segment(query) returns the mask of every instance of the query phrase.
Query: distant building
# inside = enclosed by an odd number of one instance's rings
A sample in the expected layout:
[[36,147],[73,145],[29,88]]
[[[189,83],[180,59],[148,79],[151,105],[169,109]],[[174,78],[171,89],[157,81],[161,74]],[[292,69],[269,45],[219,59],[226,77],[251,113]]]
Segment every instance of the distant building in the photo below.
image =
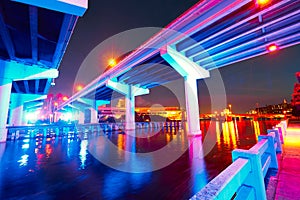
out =
[[[183,112],[180,108],[175,106],[171,107],[170,106],[166,107],[161,106],[157,105],[154,105],[150,107],[135,107],[136,119],[136,121],[140,121],[139,117],[144,119],[141,121],[151,121],[150,117],[151,118],[154,119],[155,117],[161,120],[164,118],[171,120],[181,120],[182,118],[182,112]],[[102,118],[107,116],[109,117],[113,117],[117,119],[123,119],[126,113],[125,106],[125,101],[124,99],[120,99],[116,102],[115,106],[108,106],[99,107],[98,110],[99,117]],[[163,118],[156,117],[159,116]]]
[[300,72],[297,72],[296,75],[297,81],[299,81],[294,84],[294,90],[292,96],[292,100],[291,104],[293,108],[293,115],[296,116],[300,116]]
[[291,114],[292,112],[292,108],[293,108],[291,104],[289,103],[284,99],[282,103],[273,105],[267,105],[263,107],[259,107],[255,109],[248,112],[248,113],[253,114]]

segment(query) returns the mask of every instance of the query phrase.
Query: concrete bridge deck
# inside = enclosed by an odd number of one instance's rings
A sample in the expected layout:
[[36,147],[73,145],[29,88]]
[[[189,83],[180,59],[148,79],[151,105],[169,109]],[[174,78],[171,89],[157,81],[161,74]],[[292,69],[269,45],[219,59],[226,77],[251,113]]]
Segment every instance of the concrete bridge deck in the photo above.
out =
[[280,200],[289,200],[300,199],[300,187],[299,189],[300,181],[300,122],[298,123],[290,123],[287,130],[283,146],[283,150],[282,154],[278,154],[278,159],[279,169],[276,175],[270,178],[270,182],[267,189],[267,196],[269,200],[273,199]]

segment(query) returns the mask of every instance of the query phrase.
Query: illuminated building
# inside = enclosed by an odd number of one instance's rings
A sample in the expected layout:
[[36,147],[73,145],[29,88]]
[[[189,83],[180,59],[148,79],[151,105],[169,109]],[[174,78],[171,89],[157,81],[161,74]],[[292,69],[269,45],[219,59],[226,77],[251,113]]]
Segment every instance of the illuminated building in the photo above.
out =
[[[151,116],[159,116],[172,120],[181,120],[182,118],[182,111],[179,107],[173,106],[174,107],[168,106],[169,107],[157,106],[154,105],[150,107],[137,107],[135,108],[136,118],[142,118],[142,121],[150,121]],[[100,107],[98,108],[98,112],[100,116],[100,119],[103,115],[103,117],[107,116],[117,118],[115,119],[120,119],[124,116],[126,112],[125,107],[125,100],[123,99],[119,99],[115,106],[109,107]]]
[[[261,114],[291,114],[292,110],[292,108],[291,104],[287,103],[288,102],[284,99],[282,103],[278,104],[271,105],[267,105],[263,107],[259,107],[255,109],[254,113]],[[248,112],[251,113],[253,113],[253,111]]]
[[[135,108],[136,118],[140,118],[144,119],[142,121],[151,121],[151,116],[158,116],[169,119],[170,120],[181,120],[182,118],[182,110],[181,110],[177,107],[162,107],[164,108],[158,107],[150,107],[152,108],[146,107],[137,107]],[[98,113],[100,118],[109,117],[113,117],[117,119],[121,119],[124,118],[125,114],[126,113],[125,108],[113,107],[99,107]],[[137,119],[137,121],[141,121],[140,120]]]

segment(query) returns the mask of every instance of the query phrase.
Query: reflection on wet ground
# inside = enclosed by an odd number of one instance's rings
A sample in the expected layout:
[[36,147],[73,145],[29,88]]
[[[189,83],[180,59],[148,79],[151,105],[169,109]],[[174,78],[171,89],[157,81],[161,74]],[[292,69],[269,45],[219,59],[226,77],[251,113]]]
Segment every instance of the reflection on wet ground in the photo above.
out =
[[279,121],[239,121],[235,122],[201,121],[201,129],[204,134],[203,137],[189,138],[183,131],[175,130],[163,131],[152,129],[150,133],[146,130],[139,130],[125,134],[120,132],[114,132],[109,134],[89,133],[73,136],[46,138],[23,139],[0,144],[0,199],[187,199],[202,188],[208,182],[231,163],[231,149],[240,148],[248,149],[256,143],[256,136],[261,133],[265,133],[267,128],[270,128]]

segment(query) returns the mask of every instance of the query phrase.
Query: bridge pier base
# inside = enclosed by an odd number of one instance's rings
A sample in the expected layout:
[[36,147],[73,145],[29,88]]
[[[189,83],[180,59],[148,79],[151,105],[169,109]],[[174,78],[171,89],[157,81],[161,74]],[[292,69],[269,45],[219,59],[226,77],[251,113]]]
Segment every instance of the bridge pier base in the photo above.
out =
[[200,124],[199,113],[200,115],[198,101],[197,84],[197,80],[210,77],[209,71],[203,68],[196,63],[192,61],[184,55],[177,51],[176,47],[174,47],[169,45],[164,47],[160,50],[160,54],[164,60],[168,62],[174,69],[176,71],[184,78],[185,93],[186,107],[187,131],[189,136],[194,136],[201,135]]

